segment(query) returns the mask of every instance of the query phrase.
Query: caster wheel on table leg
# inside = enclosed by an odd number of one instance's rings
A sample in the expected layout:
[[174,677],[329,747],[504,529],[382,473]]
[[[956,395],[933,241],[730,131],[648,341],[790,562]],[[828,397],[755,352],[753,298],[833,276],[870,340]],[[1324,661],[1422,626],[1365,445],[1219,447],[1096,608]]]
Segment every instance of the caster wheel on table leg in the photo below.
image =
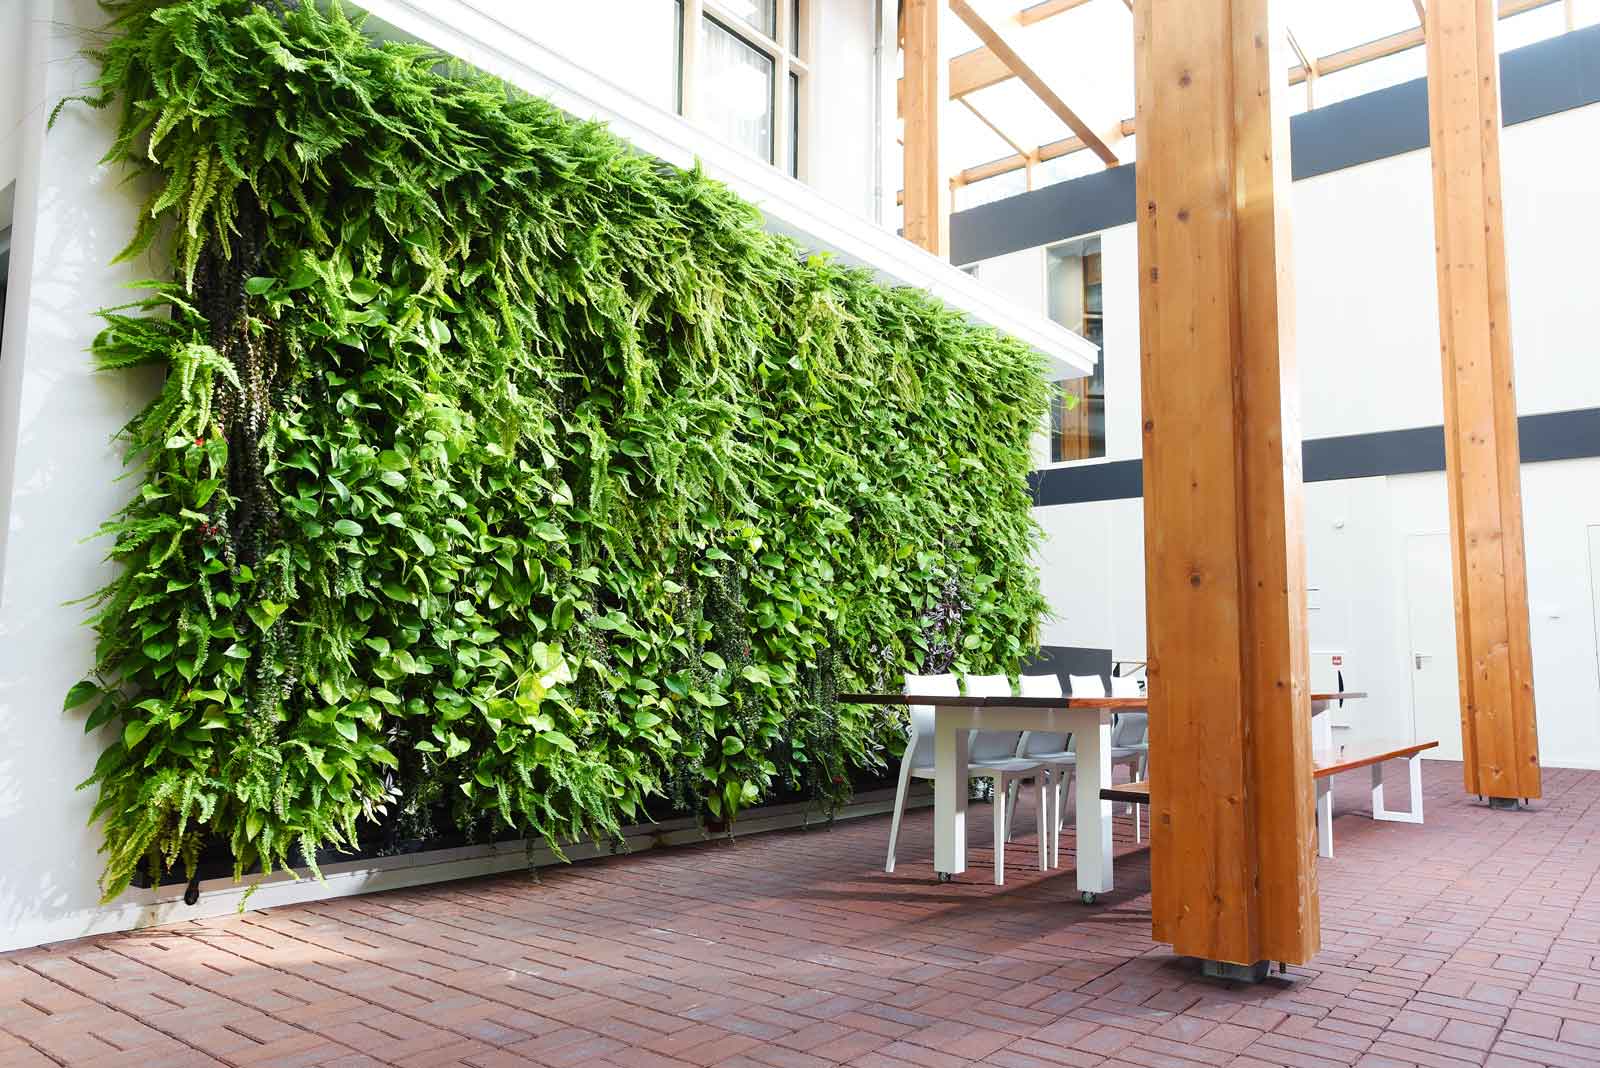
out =
[[939,883],[947,883],[953,881],[953,874],[948,872],[936,872]]
[[1080,898],[1083,905],[1093,905],[1097,903],[1098,895],[1096,892],[1088,891],[1082,891]]

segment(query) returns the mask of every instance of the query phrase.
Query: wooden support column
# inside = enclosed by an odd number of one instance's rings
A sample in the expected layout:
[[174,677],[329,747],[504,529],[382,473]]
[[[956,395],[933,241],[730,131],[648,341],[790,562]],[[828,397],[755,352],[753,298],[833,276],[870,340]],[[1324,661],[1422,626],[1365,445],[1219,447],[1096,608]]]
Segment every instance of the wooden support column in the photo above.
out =
[[1541,797],[1520,490],[1520,462],[1508,303],[1499,150],[1501,115],[1495,42],[1496,12],[1492,0],[1437,0],[1426,5],[1429,101],[1447,469],[1450,508],[1465,787],[1468,791],[1501,799]]
[[1138,159],[1137,185],[1144,424],[1144,498],[1151,753],[1153,929],[1180,954],[1246,966],[1269,960],[1306,963],[1320,946],[1314,838],[1300,428],[1288,224],[1287,36],[1270,0],[1138,0],[1135,10]]
[[942,57],[940,23],[946,0],[904,0],[903,13],[905,32],[904,59],[904,237],[938,256],[948,257],[951,193],[948,176],[942,162],[941,112],[949,96],[949,67]]

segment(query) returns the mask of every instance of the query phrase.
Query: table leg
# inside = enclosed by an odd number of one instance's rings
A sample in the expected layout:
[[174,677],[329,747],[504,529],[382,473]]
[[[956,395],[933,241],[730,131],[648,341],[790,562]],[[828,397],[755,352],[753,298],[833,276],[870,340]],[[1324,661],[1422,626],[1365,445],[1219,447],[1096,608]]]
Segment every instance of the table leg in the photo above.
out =
[[1077,885],[1085,900],[1091,902],[1095,896],[1113,889],[1112,804],[1100,798],[1100,790],[1111,785],[1111,751],[1109,718],[1096,711],[1079,726],[1074,727],[1076,750],[1076,851]]
[[1318,838],[1318,852],[1320,857],[1329,858],[1333,857],[1332,806],[1331,775],[1316,779],[1316,822]]
[[935,708],[935,835],[934,868],[943,878],[965,872],[966,821],[968,786],[968,760],[969,728],[964,722],[958,723],[960,709]]

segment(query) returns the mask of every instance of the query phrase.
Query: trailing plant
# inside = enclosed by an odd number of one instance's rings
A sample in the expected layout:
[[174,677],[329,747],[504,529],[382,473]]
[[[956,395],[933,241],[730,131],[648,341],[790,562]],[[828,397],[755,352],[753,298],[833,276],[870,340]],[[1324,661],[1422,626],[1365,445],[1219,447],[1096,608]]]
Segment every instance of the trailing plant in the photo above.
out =
[[340,7],[244,0],[117,0],[94,104],[120,109],[111,159],[147,176],[152,192],[125,257],[155,256],[171,276],[135,305],[110,310],[93,350],[101,368],[166,367],[166,385],[123,434],[140,489],[104,529],[121,570],[96,600],[97,665],[66,701],[115,731],[91,778],[106,831],[104,893],[115,896],[146,861],[154,874],[193,861],[208,837],[227,841],[238,873],[313,862],[318,848],[350,846],[374,819],[428,831],[441,805],[460,823],[562,842],[613,834],[653,796],[674,799],[721,822],[780,787],[835,803],[847,795],[850,769],[881,763],[900,731],[877,711],[835,702],[838,690],[887,684],[931,663],[960,670],[1009,670],[1032,644],[1042,604],[1030,559],[1029,438],[1045,414],[1048,388],[1032,353],[916,291],[893,289],[763,231],[757,211],[705,176],[638,155],[606,131],[411,44],[374,43]]

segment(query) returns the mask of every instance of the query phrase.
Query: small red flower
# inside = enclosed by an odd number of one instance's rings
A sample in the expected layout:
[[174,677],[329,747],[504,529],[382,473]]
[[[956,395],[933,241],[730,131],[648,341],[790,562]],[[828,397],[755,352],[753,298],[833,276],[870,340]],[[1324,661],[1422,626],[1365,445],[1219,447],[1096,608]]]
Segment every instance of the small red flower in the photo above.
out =
[[202,437],[197,437],[195,440],[195,446],[204,446],[206,440]]

